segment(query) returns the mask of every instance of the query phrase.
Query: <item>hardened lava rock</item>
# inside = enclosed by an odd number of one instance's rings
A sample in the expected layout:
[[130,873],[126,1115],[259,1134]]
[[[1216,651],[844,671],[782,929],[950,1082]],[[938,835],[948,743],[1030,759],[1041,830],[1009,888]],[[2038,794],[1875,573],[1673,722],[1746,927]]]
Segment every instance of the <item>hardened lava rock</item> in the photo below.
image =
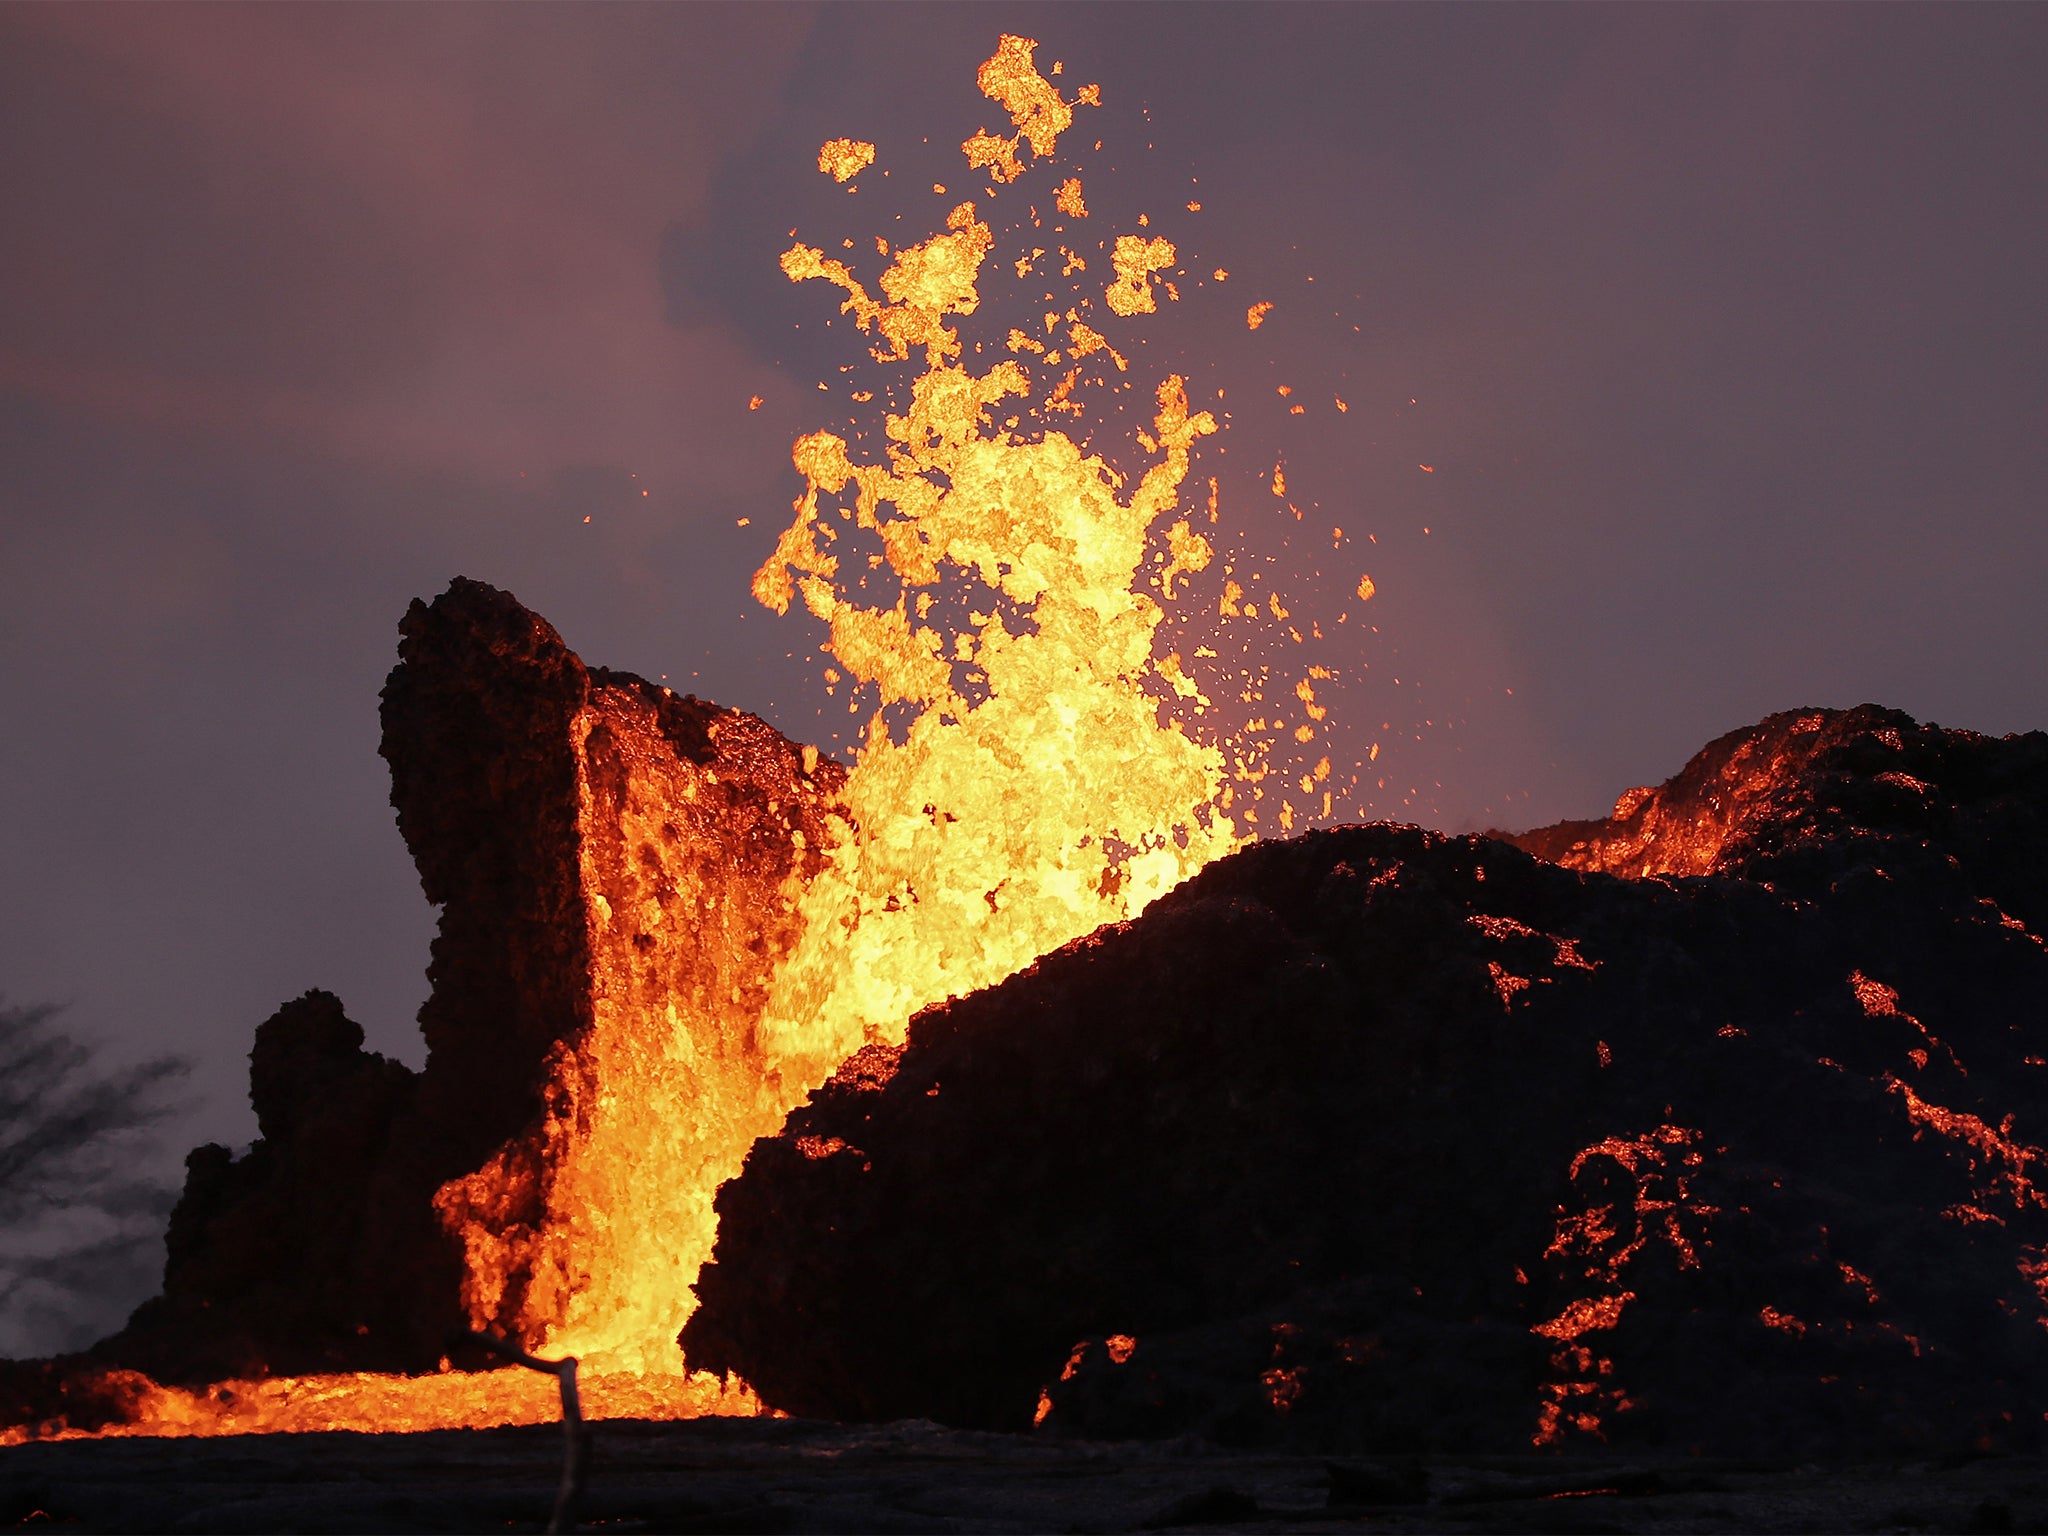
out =
[[1868,708],[1783,714],[1716,742],[1663,789],[1628,795],[1615,817],[1498,840],[1367,825],[1254,846],[1214,865],[1138,917],[1067,946],[997,987],[924,1012],[900,1052],[870,1049],[818,1091],[719,1194],[720,1238],[682,1342],[694,1365],[742,1373],[770,1403],[797,1414],[1122,1436],[1183,1434],[1385,1452],[1611,1445],[1795,1456],[2032,1445],[2048,1408],[2048,1216],[2040,1144],[2048,1129],[2048,736],[1988,739]]

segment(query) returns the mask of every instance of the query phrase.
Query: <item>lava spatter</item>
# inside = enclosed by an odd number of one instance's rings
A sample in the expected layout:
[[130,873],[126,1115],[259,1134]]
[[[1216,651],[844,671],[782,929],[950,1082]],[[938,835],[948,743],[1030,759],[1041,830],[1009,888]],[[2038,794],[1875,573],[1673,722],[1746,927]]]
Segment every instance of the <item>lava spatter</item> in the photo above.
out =
[[[1135,483],[1063,431],[1017,432],[1021,412],[1071,406],[1076,374],[1023,328],[1009,329],[1010,358],[979,372],[962,365],[957,318],[976,314],[991,235],[974,204],[959,205],[946,233],[903,251],[879,280],[883,304],[844,266],[801,244],[783,258],[791,280],[825,278],[847,294],[841,309],[877,338],[875,359],[901,361],[921,342],[927,367],[910,384],[907,410],[887,417],[884,458],[860,462],[845,439],[820,431],[798,441],[792,456],[806,483],[794,520],[754,580],[755,596],[780,613],[798,599],[831,629],[827,652],[876,702],[846,790],[847,835],[805,897],[805,938],[781,974],[762,1032],[797,1079],[811,1079],[865,1040],[898,1038],[915,1009],[992,982],[1069,939],[1126,916],[1239,842],[1237,827],[1221,805],[1226,760],[1161,713],[1160,699],[1194,696],[1177,654],[1152,655],[1164,607],[1144,590],[1148,560],[1179,503],[1195,443],[1218,428],[1212,413],[1191,408],[1181,377],[1159,381],[1151,421],[1135,434],[1147,460]],[[1049,159],[1074,110],[1030,65],[1032,43],[1007,37],[980,75],[984,91],[1009,109],[1018,133],[997,152],[981,134],[962,148],[1004,184],[1023,175],[1016,149]],[[1106,302],[1120,316],[1152,311],[1149,276],[1174,260],[1170,242],[1122,240]],[[1165,529],[1164,601],[1176,577],[1207,566],[1211,547],[1183,516]],[[1068,356],[1131,366],[1114,342],[1075,313],[1050,314],[1046,331],[1064,322]],[[894,601],[867,596],[858,579],[886,569]],[[1057,191],[1062,212],[1080,216],[1080,183],[1071,177]],[[880,546],[878,562],[846,554],[859,535]]]

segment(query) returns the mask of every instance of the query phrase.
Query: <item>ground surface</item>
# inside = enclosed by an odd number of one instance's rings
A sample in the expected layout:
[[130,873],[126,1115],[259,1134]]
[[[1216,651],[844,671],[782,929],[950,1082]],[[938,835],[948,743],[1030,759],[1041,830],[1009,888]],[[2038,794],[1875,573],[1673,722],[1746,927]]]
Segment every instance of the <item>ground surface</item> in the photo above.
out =
[[[2022,1531],[2048,1529],[2048,1458],[1993,1457],[1819,1468],[1687,1459],[1425,1458],[1420,1502],[1415,1465],[1222,1450],[1188,1442],[1103,1444],[952,1431],[921,1423],[854,1428],[803,1421],[705,1420],[682,1423],[613,1422],[596,1425],[596,1459],[582,1514],[583,1530],[705,1532],[1108,1532],[1156,1529],[1586,1532]],[[546,1426],[406,1435],[306,1434],[196,1440],[136,1439],[31,1444],[0,1451],[0,1524],[96,1531],[323,1532],[463,1532],[541,1530],[551,1505],[559,1469],[560,1432]]]

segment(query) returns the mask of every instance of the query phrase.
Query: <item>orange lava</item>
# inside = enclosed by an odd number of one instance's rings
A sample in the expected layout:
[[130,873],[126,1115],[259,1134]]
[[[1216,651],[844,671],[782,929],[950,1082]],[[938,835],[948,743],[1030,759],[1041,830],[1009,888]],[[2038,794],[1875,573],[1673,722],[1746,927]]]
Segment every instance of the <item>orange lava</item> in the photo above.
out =
[[[553,1377],[517,1368],[477,1373],[450,1372],[428,1377],[359,1373],[226,1381],[198,1391],[160,1386],[139,1372],[110,1372],[106,1382],[125,1403],[129,1420],[94,1431],[77,1430],[60,1421],[0,1430],[0,1446],[32,1440],[143,1436],[204,1437],[277,1432],[361,1431],[405,1432],[554,1422],[561,1417],[560,1395]],[[747,1387],[702,1373],[690,1375],[582,1374],[578,1386],[585,1417],[660,1419],[761,1415],[763,1407]]]
[[[1902,1097],[1910,1120],[1923,1130],[1931,1130],[1966,1147],[1972,1170],[1990,1169],[1990,1180],[1978,1188],[1980,1199],[2003,1195],[2017,1209],[2033,1208],[2048,1209],[2048,1194],[2034,1183],[2028,1171],[2045,1158],[2042,1150],[2012,1137],[2013,1117],[2009,1115],[1996,1129],[1975,1115],[1946,1108],[1923,1099],[1907,1084],[1887,1072],[1881,1080],[1887,1090]],[[1966,1208],[1975,1214],[1969,1219],[1997,1220],[1973,1206]]]
[[1581,1150],[1569,1167],[1573,1186],[1585,1196],[1581,1209],[1558,1211],[1553,1239],[1543,1256],[1573,1283],[1591,1282],[1593,1291],[1568,1303],[1556,1316],[1534,1325],[1531,1331],[1560,1345],[1550,1358],[1550,1374],[1540,1388],[1537,1425],[1531,1442],[1539,1448],[1556,1448],[1574,1432],[1603,1440],[1605,1418],[1635,1407],[1614,1377],[1613,1361],[1583,1343],[1587,1335],[1616,1328],[1637,1292],[1623,1287],[1626,1276],[1655,1238],[1662,1238],[1683,1270],[1697,1267],[1711,1220],[1720,1210],[1696,1198],[1692,1186],[1705,1159],[1700,1132],[1667,1123],[1635,1137],[1608,1137]]

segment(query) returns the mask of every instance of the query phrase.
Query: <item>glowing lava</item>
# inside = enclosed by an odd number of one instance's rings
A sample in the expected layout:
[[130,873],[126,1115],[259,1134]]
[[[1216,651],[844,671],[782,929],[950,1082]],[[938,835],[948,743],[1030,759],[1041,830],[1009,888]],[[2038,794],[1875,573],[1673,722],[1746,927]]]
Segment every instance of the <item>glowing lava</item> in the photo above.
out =
[[[1161,698],[1194,691],[1172,659],[1151,654],[1163,607],[1138,589],[1148,554],[1163,534],[1183,571],[1207,563],[1208,544],[1182,520],[1161,531],[1180,496],[1194,442],[1217,427],[1209,412],[1191,412],[1179,377],[1158,384],[1156,417],[1140,441],[1151,459],[1135,486],[1059,430],[1023,437],[1009,404],[1071,398],[1075,373],[1007,359],[978,374],[962,365],[957,317],[974,314],[995,236],[973,203],[960,203],[932,237],[897,251],[869,288],[845,262],[799,242],[781,260],[790,279],[831,282],[881,362],[921,364],[901,414],[887,414],[882,462],[856,462],[844,437],[815,431],[792,448],[806,491],[752,588],[778,614],[798,599],[830,628],[829,656],[875,703],[821,871],[785,894],[796,902],[801,932],[750,1024],[751,1086],[723,1087],[712,1105],[685,1072],[600,1072],[599,1101],[637,1105],[582,1116],[566,1133],[540,1242],[553,1283],[533,1290],[515,1328],[535,1348],[638,1371],[681,1370],[673,1339],[693,1306],[688,1284],[714,1243],[711,1192],[820,1080],[863,1043],[900,1040],[918,1008],[999,980],[1059,944],[1134,913],[1240,840],[1220,805],[1224,759],[1161,716]],[[1049,158],[1075,107],[1031,67],[1032,43],[1007,37],[979,75],[984,92],[1010,110],[1014,136],[975,135],[962,149],[1003,183],[1025,174],[1019,154]],[[600,1016],[584,1054],[597,1061],[642,1062],[650,1023],[630,1009]],[[644,1123],[648,1115],[716,1118],[718,1130],[681,1146]],[[1123,362],[1078,316],[1068,324],[1070,351],[1103,367]],[[1108,302],[1149,275],[1119,259]],[[868,600],[863,578],[887,570],[894,600]],[[1142,255],[1152,271],[1172,261],[1172,245],[1153,239]],[[850,163],[828,144],[819,161],[835,177]],[[965,624],[933,616],[943,596]]]
[[[138,1372],[110,1371],[99,1385],[125,1408],[125,1420],[86,1432],[61,1423],[0,1429],[0,1446],[31,1440],[142,1436],[207,1437],[260,1433],[342,1431],[403,1432],[554,1422],[561,1414],[555,1380],[522,1369],[473,1374],[456,1371],[425,1377],[361,1373],[225,1381],[200,1390],[163,1387]],[[718,1415],[755,1416],[763,1409],[745,1385],[700,1373],[690,1377],[616,1373],[583,1375],[579,1383],[585,1417],[670,1419]]]

